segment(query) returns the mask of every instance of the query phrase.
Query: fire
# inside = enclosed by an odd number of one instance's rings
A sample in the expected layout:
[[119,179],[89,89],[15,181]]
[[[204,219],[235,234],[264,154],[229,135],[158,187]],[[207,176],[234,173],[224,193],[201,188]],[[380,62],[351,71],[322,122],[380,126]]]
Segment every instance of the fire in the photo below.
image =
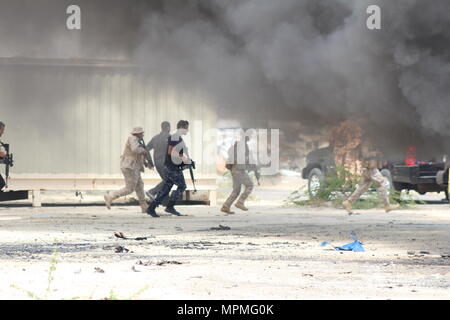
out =
[[336,167],[344,167],[353,174],[361,174],[362,170],[361,160],[361,146],[363,141],[364,131],[362,128],[365,121],[362,119],[350,119],[342,122],[331,130],[329,136],[330,145],[333,150]]
[[416,151],[416,147],[414,146],[408,146],[407,151],[407,153],[405,159],[405,165],[410,166],[416,165],[417,161]]

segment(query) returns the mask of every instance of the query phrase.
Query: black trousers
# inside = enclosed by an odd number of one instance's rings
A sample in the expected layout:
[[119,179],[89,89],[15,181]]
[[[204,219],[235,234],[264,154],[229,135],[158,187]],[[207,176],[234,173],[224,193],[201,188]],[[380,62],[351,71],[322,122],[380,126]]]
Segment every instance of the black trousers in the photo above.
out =
[[158,193],[154,201],[150,205],[156,208],[168,196],[174,184],[178,188],[172,192],[170,196],[169,200],[175,202],[182,197],[183,192],[185,191],[187,187],[184,178],[183,171],[178,169],[166,167],[164,183],[163,187]]
[[6,185],[6,183],[1,174],[0,175],[0,191],[4,190],[3,189]]
[[162,180],[160,183],[153,188],[149,190],[149,192],[155,195],[160,191],[161,191],[164,185],[164,182],[166,174],[166,170],[167,170],[163,164],[156,164],[155,166],[156,170],[160,176]]

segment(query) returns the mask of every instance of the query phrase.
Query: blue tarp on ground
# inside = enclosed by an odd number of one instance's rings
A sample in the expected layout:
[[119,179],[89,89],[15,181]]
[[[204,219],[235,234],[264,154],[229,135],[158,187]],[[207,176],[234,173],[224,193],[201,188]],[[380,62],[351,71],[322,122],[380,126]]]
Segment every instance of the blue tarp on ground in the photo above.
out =
[[365,250],[363,246],[362,247],[362,243],[356,240],[356,241],[353,242],[339,247],[335,247],[336,250],[350,251],[359,252],[364,252]]
[[348,251],[360,252],[364,252],[365,250],[361,242],[359,242],[357,237],[355,233],[351,231],[350,236],[354,241],[354,242],[341,246],[337,247],[333,246],[330,242],[326,241],[325,241],[320,244],[321,246],[332,245],[335,250]]

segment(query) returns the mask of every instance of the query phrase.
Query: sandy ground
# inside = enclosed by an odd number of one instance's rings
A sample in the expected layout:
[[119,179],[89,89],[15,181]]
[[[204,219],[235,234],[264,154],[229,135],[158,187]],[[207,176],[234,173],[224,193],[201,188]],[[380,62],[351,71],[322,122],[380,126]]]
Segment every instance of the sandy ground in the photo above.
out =
[[[103,206],[34,208],[26,207],[0,207],[0,299],[219,299],[450,299],[450,205],[434,202],[387,214],[377,209],[363,210],[350,217],[342,210],[332,208],[284,207],[281,200],[289,193],[280,188],[272,192],[262,190],[256,191],[248,213],[237,210],[234,216],[221,215],[217,207],[197,206],[183,206],[179,209],[188,216],[180,217],[165,215],[158,219],[141,214],[136,206],[114,206],[110,212]],[[337,246],[351,242],[349,234],[353,230],[365,246],[366,252],[343,252],[334,250],[331,246],[320,246],[322,241],[328,241]],[[126,240],[115,237],[113,232],[122,232],[129,238],[147,237],[143,240]],[[125,247],[129,252],[115,253],[117,246]],[[232,228],[228,230],[210,230],[220,225]]]

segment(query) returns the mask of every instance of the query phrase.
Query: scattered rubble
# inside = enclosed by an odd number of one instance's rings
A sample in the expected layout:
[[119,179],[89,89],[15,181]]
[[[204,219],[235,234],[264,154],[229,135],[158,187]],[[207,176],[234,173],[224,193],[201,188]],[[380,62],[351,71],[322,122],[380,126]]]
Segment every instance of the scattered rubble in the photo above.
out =
[[[184,264],[181,262],[172,260],[172,261],[167,260],[163,260],[155,263],[156,262],[148,261],[144,262],[140,260],[136,263],[136,265],[141,266],[149,266],[153,265],[162,266],[168,264],[172,264],[179,265]],[[136,271],[135,269],[134,271]],[[138,270],[137,272],[139,272]]]
[[129,238],[125,236],[122,232],[115,232],[114,235],[115,237],[126,240],[132,240],[141,241],[146,240],[149,238],[147,237],[143,237]]
[[135,265],[133,265],[131,269],[133,270],[131,271],[138,272],[142,272],[142,269]]
[[166,264],[171,264],[180,265],[184,263],[177,261],[168,261],[162,260],[164,261],[161,261],[155,264],[158,266],[162,266]]
[[96,273],[105,273],[105,272],[102,268],[96,267],[94,269]]
[[122,246],[118,246],[114,247],[115,254],[116,253],[126,253],[130,252],[130,250]]
[[219,225],[219,227],[213,227],[209,229],[211,230],[231,230],[231,228],[227,226]]

